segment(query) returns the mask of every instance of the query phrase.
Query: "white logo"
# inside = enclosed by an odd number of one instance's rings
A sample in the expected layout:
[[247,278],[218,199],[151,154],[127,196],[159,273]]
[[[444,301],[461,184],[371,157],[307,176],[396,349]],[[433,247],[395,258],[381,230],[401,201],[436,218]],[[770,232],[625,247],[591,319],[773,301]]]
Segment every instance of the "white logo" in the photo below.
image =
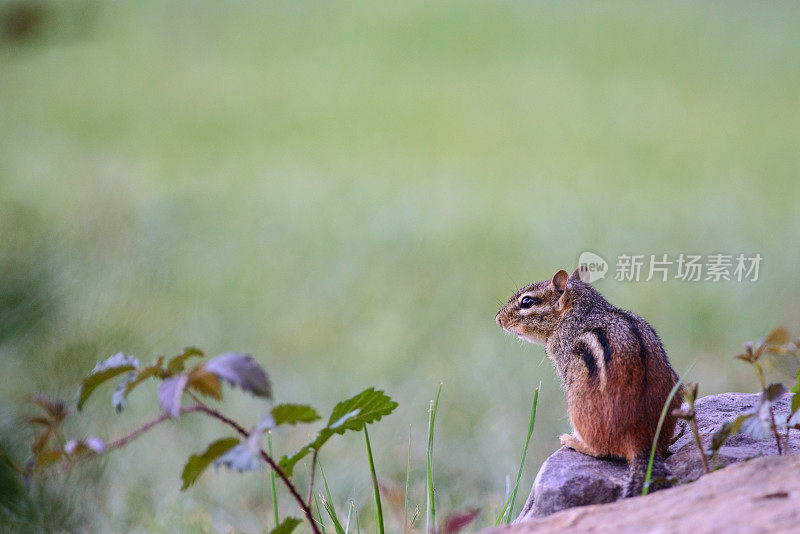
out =
[[579,275],[582,281],[591,283],[604,278],[608,270],[608,264],[601,256],[589,251],[585,251],[580,254],[578,262],[579,267]]

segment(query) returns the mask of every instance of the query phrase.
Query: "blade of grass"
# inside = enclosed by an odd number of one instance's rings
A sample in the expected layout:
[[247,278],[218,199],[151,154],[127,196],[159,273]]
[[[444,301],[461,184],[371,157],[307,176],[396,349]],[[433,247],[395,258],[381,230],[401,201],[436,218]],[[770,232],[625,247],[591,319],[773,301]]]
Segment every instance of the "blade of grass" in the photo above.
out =
[[318,517],[318,521],[322,534],[325,534],[326,532],[322,515],[320,509],[318,500],[316,494],[314,494],[313,499],[315,503]]
[[334,528],[337,534],[345,534],[345,529],[341,524],[336,514],[336,512],[332,502],[324,497],[322,499],[323,505],[329,516],[333,520]]
[[[271,491],[272,503],[274,518],[275,526],[276,528],[280,525],[279,517],[276,488],[276,476],[274,470],[270,468],[270,475]],[[274,458],[272,446],[271,436],[271,432],[267,432],[268,450],[270,457]]]
[[345,534],[345,530],[342,525],[336,513],[331,494],[321,461],[318,461],[319,467],[323,480],[326,493],[327,499],[323,498],[323,504],[334,525],[337,534]]
[[444,383],[440,382],[435,401],[431,401],[429,412],[428,443],[427,446],[427,509],[426,534],[434,534],[436,526],[435,517],[435,489],[434,484],[433,461],[434,429],[435,419],[441,391]]
[[384,534],[384,524],[379,487],[376,474],[370,442],[366,425],[365,424],[364,429],[366,446],[368,457],[370,470],[373,486],[376,504],[377,519],[378,525],[378,531],[380,534]]
[[506,512],[506,523],[510,523],[520,482],[529,445],[534,428],[535,423],[539,392],[541,387],[541,381],[536,388],[534,394],[526,439],[518,472],[514,488],[512,492],[510,504]]
[[499,526],[506,516],[506,513],[510,504],[511,498],[511,493],[510,476],[506,474],[505,482],[506,480],[506,488],[505,492],[504,505],[501,510],[495,522],[495,526]]
[[681,376],[670,392],[662,409],[654,438],[648,463],[642,493],[643,497],[648,494],[654,459],[658,442],[664,421],[672,401],[675,395],[686,377],[695,365],[696,359],[688,367]]
[[404,510],[404,519],[403,534],[408,534],[408,492],[410,475],[411,463],[411,450],[412,428],[409,424],[409,435],[408,452],[407,467],[405,485]]
[[354,502],[350,500],[350,505],[348,511],[347,520],[345,528],[345,534],[349,534],[349,530],[350,526],[352,513],[354,506]]

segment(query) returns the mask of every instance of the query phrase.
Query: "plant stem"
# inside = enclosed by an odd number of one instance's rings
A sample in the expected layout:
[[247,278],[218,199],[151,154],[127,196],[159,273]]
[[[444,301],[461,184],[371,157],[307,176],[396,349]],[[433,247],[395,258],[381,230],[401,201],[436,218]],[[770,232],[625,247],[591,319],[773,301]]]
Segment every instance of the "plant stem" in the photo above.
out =
[[370,442],[366,425],[365,424],[364,430],[366,446],[368,457],[375,498],[378,524],[380,534],[384,534],[384,524],[380,494],[371,448]]
[[[128,434],[114,441],[105,444],[103,453],[107,453],[122,447],[133,441],[146,432],[158,424],[168,419],[170,415],[163,413],[158,416],[145,423],[141,426]],[[186,408],[182,408],[180,413],[188,413],[190,410]]]
[[[404,509],[404,521],[403,534],[408,534],[408,492],[410,475],[411,465],[411,450],[412,428],[409,424],[409,436],[408,453],[407,466],[405,486]],[[788,426],[787,428],[787,434],[788,432]]]
[[[273,458],[265,450],[259,450],[260,456],[280,478],[300,507],[310,524],[315,534],[321,534],[313,519],[312,513],[310,508],[299,494],[296,488]],[[171,418],[167,413],[161,413],[125,436],[105,444],[103,454],[116,450],[126,445],[162,422]],[[180,408],[180,414],[202,412],[220,421],[233,428],[238,433],[245,438],[249,438],[249,432],[235,421],[203,403],[199,402],[198,404]],[[97,454],[87,454],[82,457],[67,464],[62,469],[68,470],[86,460],[101,456]]]
[[[260,455],[280,478],[300,507],[310,524],[312,529],[315,534],[320,534],[320,530],[315,523],[311,509],[305,502],[295,486],[289,479],[280,467],[266,451],[260,450]],[[246,438],[249,437],[249,433],[236,422],[226,417],[216,410],[201,404],[190,408],[194,408],[189,411],[200,411],[205,413],[212,417],[217,419],[235,429],[241,435]]]
[[[771,402],[769,406],[769,410],[771,421],[771,425],[773,432],[775,436],[778,453],[778,455],[782,455],[782,450],[780,437],[779,432],[777,428],[773,408]],[[788,447],[788,440],[787,445]]]
[[309,479],[309,483],[307,497],[308,506],[311,507],[311,500],[313,496],[313,489],[316,467],[318,455],[318,450],[314,450],[312,458],[311,471]]
[[[274,470],[270,469],[270,477],[272,500],[273,512],[275,525],[276,529],[279,525],[279,516],[277,496],[275,479],[275,474]],[[272,442],[271,437],[271,431],[267,431],[268,451],[269,456],[273,456]]]
[[787,454],[791,454],[791,451],[789,443],[789,434],[790,428],[788,424],[787,425],[785,431],[785,436],[784,440],[786,446]]
[[697,424],[696,417],[693,415],[689,422],[690,427],[694,436],[695,441],[699,450],[704,471],[707,475],[710,471],[706,455],[703,448],[702,441],[700,437]]

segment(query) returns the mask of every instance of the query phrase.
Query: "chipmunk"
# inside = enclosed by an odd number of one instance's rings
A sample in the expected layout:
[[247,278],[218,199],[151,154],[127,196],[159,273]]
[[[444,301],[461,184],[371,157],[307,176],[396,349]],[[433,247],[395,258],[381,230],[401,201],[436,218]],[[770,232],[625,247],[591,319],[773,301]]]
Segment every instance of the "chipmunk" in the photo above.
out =
[[[583,264],[568,277],[567,272],[561,269],[549,280],[537,282],[520,289],[496,315],[496,322],[505,330],[528,342],[544,345],[546,354],[553,363],[565,390],[568,410],[574,432],[559,436],[562,444],[584,454],[596,457],[618,457],[629,461],[629,477],[623,492],[624,497],[641,494],[645,471],[662,408],[678,378],[671,366],[657,334],[645,320],[633,313],[615,307],[587,282],[581,280],[581,272],[588,274]],[[658,440],[657,451],[660,460],[669,445],[677,422],[671,411],[680,407],[682,395],[680,390],[673,399]]]

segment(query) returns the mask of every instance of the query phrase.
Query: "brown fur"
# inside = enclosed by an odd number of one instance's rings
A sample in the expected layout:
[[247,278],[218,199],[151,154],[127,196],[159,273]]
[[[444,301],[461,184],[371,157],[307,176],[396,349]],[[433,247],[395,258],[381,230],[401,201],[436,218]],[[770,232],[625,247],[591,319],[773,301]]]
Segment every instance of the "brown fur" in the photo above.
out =
[[[589,284],[581,280],[577,269],[569,278],[564,270],[556,273],[551,280],[534,283],[519,290],[497,314],[496,321],[506,330],[527,341],[544,344],[546,353],[553,363],[565,389],[568,411],[575,433],[561,436],[563,444],[585,454],[598,457],[613,456],[626,459],[631,465],[651,448],[660,414],[671,389],[677,383],[677,376],[671,366],[657,334],[645,320],[630,312],[616,308]],[[666,452],[676,425],[676,418],[670,413],[682,403],[679,393],[673,400],[659,438],[658,454]],[[534,304],[527,308],[520,305],[524,297],[530,297]]]

